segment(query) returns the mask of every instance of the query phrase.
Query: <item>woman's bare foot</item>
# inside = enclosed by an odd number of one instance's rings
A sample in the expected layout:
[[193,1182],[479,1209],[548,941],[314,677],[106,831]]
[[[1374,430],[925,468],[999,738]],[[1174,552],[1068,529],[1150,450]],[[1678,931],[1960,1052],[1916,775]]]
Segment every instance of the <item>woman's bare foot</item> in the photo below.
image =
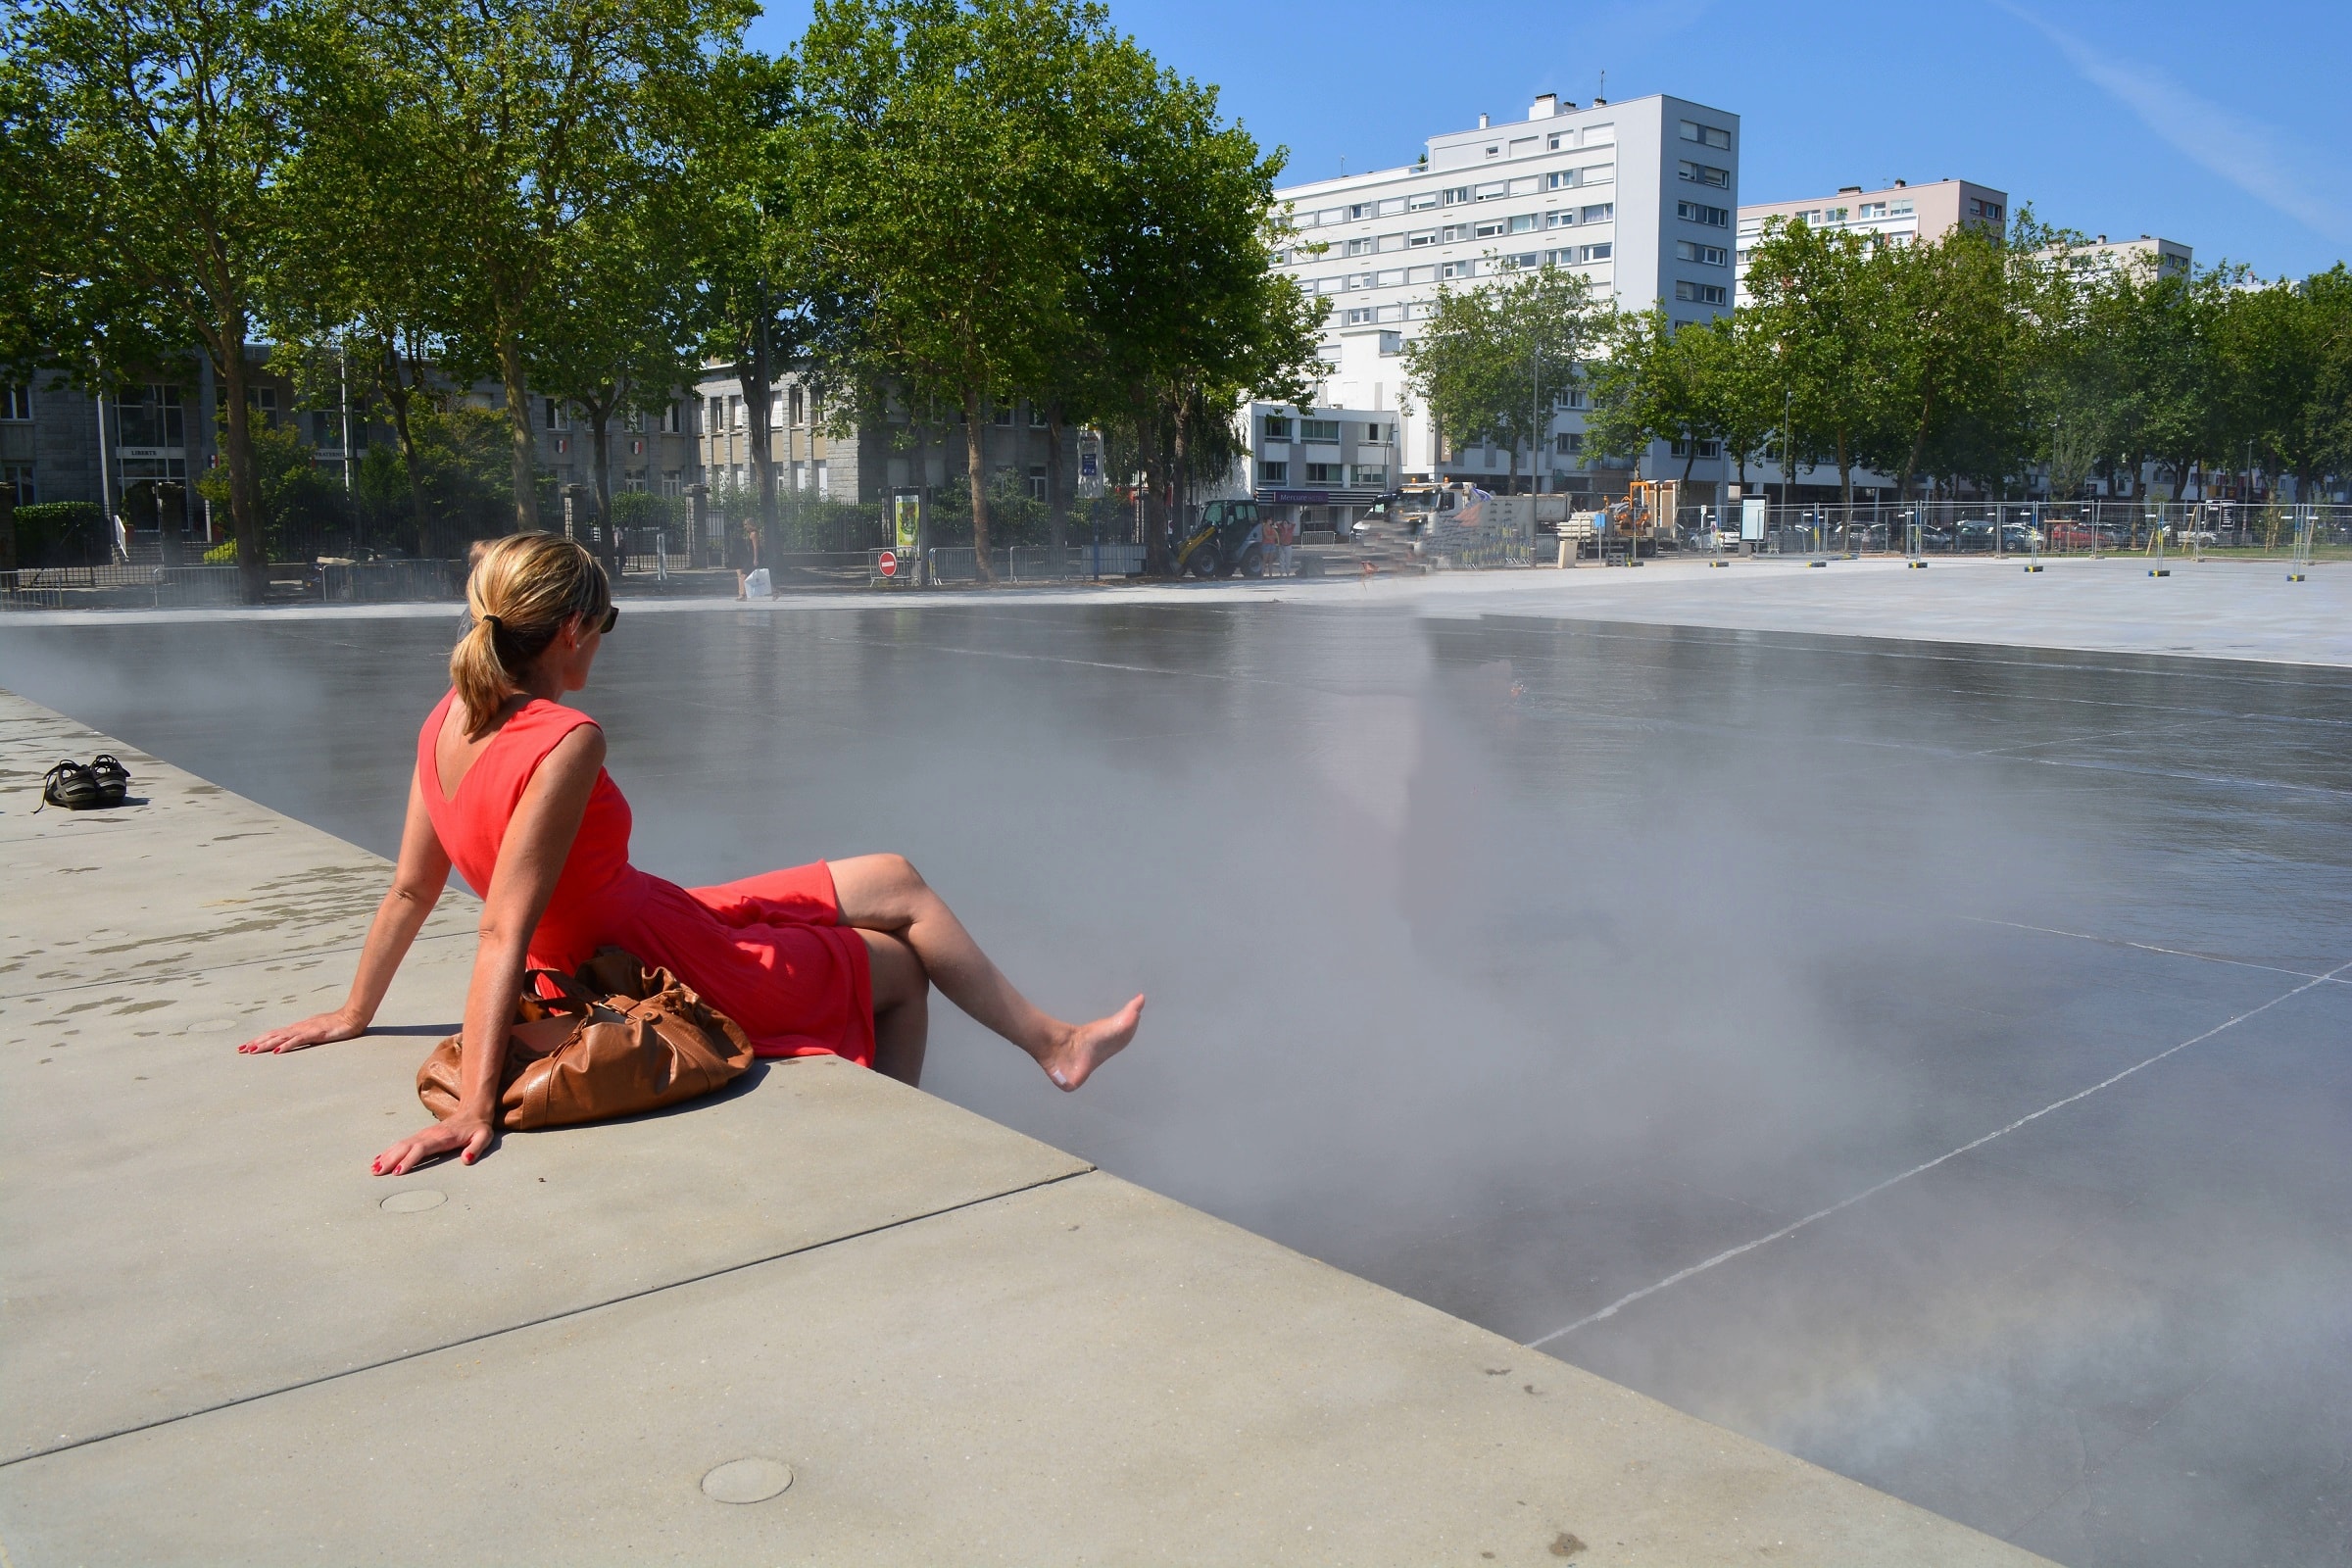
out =
[[1050,1078],[1065,1092],[1076,1091],[1099,1066],[1125,1047],[1134,1038],[1146,999],[1140,994],[1116,1013],[1074,1028],[1037,1059]]

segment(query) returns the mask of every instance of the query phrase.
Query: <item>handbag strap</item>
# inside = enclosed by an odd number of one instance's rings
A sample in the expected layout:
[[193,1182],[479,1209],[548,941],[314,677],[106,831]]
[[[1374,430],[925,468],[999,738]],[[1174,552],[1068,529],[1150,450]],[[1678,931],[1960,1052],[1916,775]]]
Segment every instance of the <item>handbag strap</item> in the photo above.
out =
[[526,970],[523,977],[526,986],[535,981],[546,980],[561,994],[556,998],[539,997],[541,1004],[556,1011],[577,1013],[584,1017],[590,1014],[602,1000],[572,977],[556,970],[532,968]]

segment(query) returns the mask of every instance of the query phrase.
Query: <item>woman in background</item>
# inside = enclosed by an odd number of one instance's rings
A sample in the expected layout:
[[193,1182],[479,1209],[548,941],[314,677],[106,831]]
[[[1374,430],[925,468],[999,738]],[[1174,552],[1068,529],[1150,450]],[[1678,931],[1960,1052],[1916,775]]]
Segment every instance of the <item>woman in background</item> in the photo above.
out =
[[377,1174],[404,1174],[425,1160],[454,1152],[469,1164],[492,1144],[510,1021],[526,967],[570,971],[609,945],[672,972],[744,1029],[760,1055],[838,1054],[914,1084],[924,1059],[929,986],[1028,1054],[1062,1090],[1074,1090],[1135,1035],[1145,998],[1092,1023],[1068,1024],[1034,1007],[979,949],[955,914],[902,856],[884,854],[814,862],[709,888],[683,889],[629,864],[630,808],[604,768],[606,742],[596,721],[559,703],[585,686],[600,645],[618,618],[603,567],[574,541],[534,532],[498,540],[475,563],[466,589],[473,621],[451,657],[452,688],[422,725],[394,882],[371,923],[349,997],[341,1007],[264,1034],[239,1048],[245,1054],[277,1054],[363,1035],[454,865],[485,901],[462,1033],[461,1106],[449,1119],[396,1142],[374,1160]]

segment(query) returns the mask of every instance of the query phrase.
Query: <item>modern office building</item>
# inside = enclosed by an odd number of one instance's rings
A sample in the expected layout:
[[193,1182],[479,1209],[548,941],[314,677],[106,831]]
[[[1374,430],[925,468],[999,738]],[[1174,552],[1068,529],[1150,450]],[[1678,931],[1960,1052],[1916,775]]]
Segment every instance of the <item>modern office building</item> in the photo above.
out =
[[1860,186],[1842,186],[1836,195],[1740,206],[1736,264],[1740,279],[1738,303],[1748,302],[1744,283],[1749,252],[1771,219],[1803,220],[1810,228],[1867,234],[1887,243],[1906,244],[1918,238],[1936,239],[1965,223],[2001,232],[2008,217],[2009,197],[2005,191],[1954,178],[1917,186],[1898,179],[1883,190],[1866,190]]
[[[1281,259],[1284,270],[1332,304],[1321,352],[1328,371],[1317,404],[1351,411],[1358,421],[1388,415],[1396,423],[1396,469],[1403,477],[1463,477],[1499,485],[1510,466],[1506,453],[1451,444],[1408,395],[1400,355],[1440,291],[1548,265],[1574,270],[1626,310],[1662,306],[1678,321],[1705,320],[1732,308],[1732,240],[1739,188],[1739,117],[1669,95],[1581,106],[1546,93],[1534,101],[1525,120],[1432,136],[1415,165],[1285,187],[1275,196],[1294,232]],[[1605,491],[1621,485],[1627,471],[1594,470],[1583,463],[1583,413],[1564,402],[1539,454],[1519,454],[1518,472],[1545,489]],[[1351,484],[1267,486],[1259,490],[1355,489]],[[1718,480],[1720,462],[1701,462],[1694,478]],[[1661,442],[1650,464],[1680,464]],[[1343,460],[1313,461],[1319,471],[1340,472]]]

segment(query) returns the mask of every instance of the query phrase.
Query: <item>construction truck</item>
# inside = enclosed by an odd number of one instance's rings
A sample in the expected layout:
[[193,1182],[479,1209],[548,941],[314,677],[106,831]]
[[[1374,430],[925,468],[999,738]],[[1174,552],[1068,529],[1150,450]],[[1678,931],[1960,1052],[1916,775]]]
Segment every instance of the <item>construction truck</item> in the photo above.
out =
[[1679,496],[1679,480],[1636,480],[1631,482],[1627,495],[1609,504],[1600,515],[1599,548],[1603,563],[1654,556],[1660,548],[1675,549],[1680,538],[1676,517]]

